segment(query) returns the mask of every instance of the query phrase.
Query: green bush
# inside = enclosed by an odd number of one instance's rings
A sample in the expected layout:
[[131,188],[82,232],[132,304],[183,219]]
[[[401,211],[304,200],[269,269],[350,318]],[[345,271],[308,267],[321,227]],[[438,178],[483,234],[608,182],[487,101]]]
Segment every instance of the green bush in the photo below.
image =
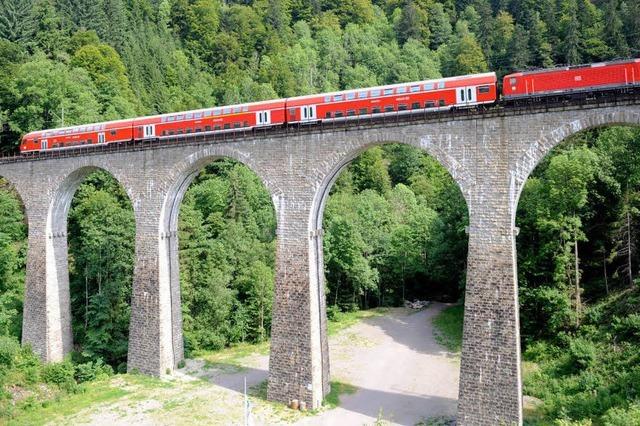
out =
[[597,348],[593,343],[583,338],[575,338],[570,341],[569,346],[569,353],[571,362],[578,370],[585,369],[593,365],[597,357]]
[[14,364],[17,356],[20,352],[20,345],[17,340],[13,337],[9,336],[0,336],[0,370],[5,369],[11,368]]
[[70,391],[76,383],[74,378],[75,372],[75,367],[70,361],[66,360],[62,362],[44,365],[42,377],[45,382],[48,383],[57,385],[62,388]]
[[107,377],[113,374],[113,368],[102,361],[102,359],[99,359],[94,362],[89,361],[89,362],[75,365],[75,372],[74,376],[77,382],[77,383],[81,383]]
[[628,409],[618,408],[613,408],[607,411],[602,417],[602,423],[606,426],[619,426],[640,425],[640,402],[631,405]]
[[622,318],[614,316],[612,325],[617,338],[621,340],[625,340],[629,341],[640,342],[640,314],[631,314],[626,317]]

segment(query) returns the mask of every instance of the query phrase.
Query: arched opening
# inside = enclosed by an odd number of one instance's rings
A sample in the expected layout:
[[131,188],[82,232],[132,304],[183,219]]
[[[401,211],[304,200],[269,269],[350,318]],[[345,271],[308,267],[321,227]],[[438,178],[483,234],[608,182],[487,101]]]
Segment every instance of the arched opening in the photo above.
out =
[[57,278],[57,284],[61,322],[61,334],[66,353],[71,351],[76,362],[101,361],[112,366],[117,372],[126,372],[131,299],[135,246],[135,219],[132,204],[123,187],[109,172],[93,167],[85,167],[72,173],[59,188],[49,215],[48,252],[54,254],[48,264],[57,270],[51,279]]
[[[370,308],[385,308],[381,317],[366,320],[350,331],[330,337],[331,381],[345,382],[356,387],[355,395],[344,397],[343,407],[352,412],[347,417],[353,422],[373,421],[382,413],[383,418],[402,423],[418,423],[423,417],[455,416],[457,406],[459,365],[451,362],[461,341],[464,290],[468,240],[465,230],[468,223],[467,205],[457,183],[437,160],[415,147],[405,144],[386,144],[382,146],[368,146],[344,159],[327,179],[317,197],[311,225],[323,231],[323,245],[316,245],[317,280],[325,280],[323,296],[330,322],[356,316],[353,312]],[[407,302],[430,301],[426,310]]]
[[640,168],[640,129],[633,127],[610,126],[587,129],[569,136],[547,153],[529,176],[519,199],[515,221],[520,230],[517,240],[520,330],[522,348],[525,419],[544,424],[562,420],[584,424],[634,424],[640,409],[636,400],[639,390],[637,354],[640,344],[637,312],[640,307],[640,290],[636,276],[640,262],[637,245],[640,228]]
[[[276,217],[270,194],[259,177],[246,165],[227,157],[206,157],[189,166],[180,176],[170,191],[164,206],[161,221],[161,235],[167,235],[165,246],[161,250],[166,262],[161,261],[161,267],[168,264],[169,268],[160,275],[171,282],[175,363],[181,365],[182,357],[212,359],[210,354],[220,349],[237,344],[267,342],[270,332],[274,282]],[[196,376],[202,372],[190,370]]]
[[20,195],[12,183],[6,179],[0,176],[0,316],[0,336],[19,343],[22,333],[23,307],[25,283],[28,224],[24,204]]

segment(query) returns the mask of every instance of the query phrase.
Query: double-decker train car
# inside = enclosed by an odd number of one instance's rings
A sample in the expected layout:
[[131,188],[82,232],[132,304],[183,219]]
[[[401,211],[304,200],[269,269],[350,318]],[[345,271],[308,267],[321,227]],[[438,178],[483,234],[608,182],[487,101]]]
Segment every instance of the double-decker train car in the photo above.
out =
[[418,110],[438,110],[469,107],[484,104],[495,103],[497,96],[497,78],[495,73],[480,74],[437,79],[367,88],[290,98],[286,100],[287,114],[286,119],[288,124],[337,121],[382,115],[395,115],[414,112]]
[[129,119],[108,122],[33,132],[26,134],[23,138],[20,147],[21,152],[30,152],[69,148],[73,148],[86,145],[112,143],[128,141],[133,140],[132,126],[133,120]]
[[133,138],[137,140],[171,138],[198,133],[205,133],[243,130],[285,124],[285,100],[279,100],[268,101],[217,107],[198,110],[138,118],[133,121]]
[[598,63],[586,65],[556,68],[517,73],[506,75],[503,80],[502,96],[506,100],[567,94],[581,94],[628,87],[640,84],[640,59]]

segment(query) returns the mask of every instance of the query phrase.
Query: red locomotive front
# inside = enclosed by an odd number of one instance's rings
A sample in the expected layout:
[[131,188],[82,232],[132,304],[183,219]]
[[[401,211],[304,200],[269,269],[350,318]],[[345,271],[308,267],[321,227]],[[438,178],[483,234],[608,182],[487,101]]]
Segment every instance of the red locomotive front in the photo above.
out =
[[604,90],[630,86],[640,84],[640,59],[633,60],[599,63],[588,65],[516,73],[505,76],[503,80],[503,95],[506,99],[548,95],[577,92],[586,92],[594,90]]

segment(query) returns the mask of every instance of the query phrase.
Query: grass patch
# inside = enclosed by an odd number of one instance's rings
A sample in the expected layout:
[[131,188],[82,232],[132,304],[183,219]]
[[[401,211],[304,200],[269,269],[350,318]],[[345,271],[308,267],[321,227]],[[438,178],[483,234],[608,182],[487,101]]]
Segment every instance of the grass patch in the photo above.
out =
[[14,418],[8,421],[8,425],[40,425],[48,423],[59,424],[67,417],[77,413],[86,408],[98,404],[112,402],[120,399],[130,394],[132,391],[124,389],[120,386],[114,386],[110,380],[102,380],[81,385],[77,393],[58,398],[53,401],[45,401],[37,405],[31,405],[27,407]]
[[357,387],[343,382],[335,381],[330,382],[331,391],[326,396],[323,402],[323,406],[327,409],[332,409],[337,407],[340,403],[340,395],[346,395],[353,394],[357,391]]
[[248,367],[242,363],[242,360],[253,355],[265,355],[269,354],[270,344],[269,340],[258,344],[241,343],[218,351],[206,351],[194,353],[193,358],[198,358],[205,361],[204,368],[219,368],[226,372],[238,372]]
[[434,336],[436,341],[451,352],[459,353],[461,351],[462,341],[464,306],[460,305],[456,305],[445,309],[433,318],[432,322],[434,326]]
[[333,335],[355,324],[364,319],[372,318],[381,316],[390,311],[389,308],[376,308],[372,309],[349,312],[337,312],[333,314],[333,318],[329,320],[327,325],[328,331],[328,335]]

